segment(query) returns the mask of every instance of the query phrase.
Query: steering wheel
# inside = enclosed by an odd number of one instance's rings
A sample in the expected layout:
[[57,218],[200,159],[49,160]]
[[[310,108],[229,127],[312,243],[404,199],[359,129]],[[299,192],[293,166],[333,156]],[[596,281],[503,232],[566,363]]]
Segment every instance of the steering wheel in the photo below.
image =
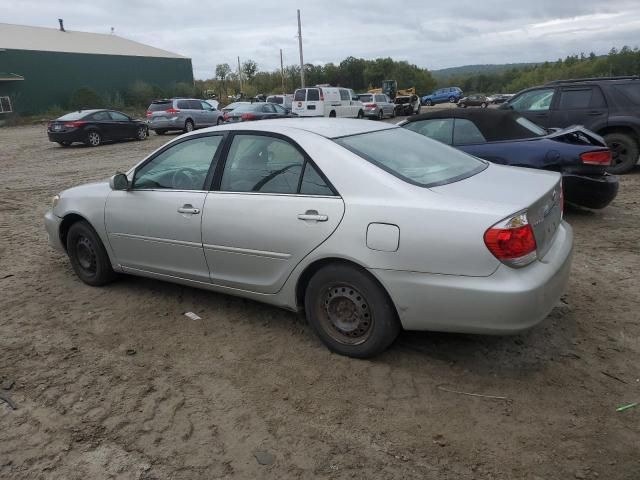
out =
[[172,187],[177,190],[190,190],[194,189],[194,185],[196,178],[197,180],[198,172],[191,168],[182,168],[175,171],[172,176]]

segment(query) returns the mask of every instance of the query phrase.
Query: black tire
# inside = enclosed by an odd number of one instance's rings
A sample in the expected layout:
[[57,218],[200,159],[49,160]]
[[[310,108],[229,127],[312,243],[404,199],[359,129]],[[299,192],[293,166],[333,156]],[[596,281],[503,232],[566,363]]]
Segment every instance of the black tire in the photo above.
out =
[[359,119],[363,119],[364,117],[364,112],[361,110],[359,110],[357,117]]
[[368,358],[381,353],[387,349],[399,334],[400,328],[395,309],[385,290],[368,274],[352,266],[336,263],[324,267],[314,274],[307,286],[304,299],[306,314],[309,323],[324,344],[333,352],[356,358]]
[[378,120],[383,120],[384,118],[384,113],[382,109],[383,108],[381,108],[377,117]]
[[481,108],[487,108],[487,106],[486,102],[481,103]]
[[145,140],[148,135],[148,131],[146,127],[142,126],[139,126],[136,133],[136,137],[135,138],[140,141]]
[[335,111],[331,111],[329,117],[330,118],[336,118],[336,113]]
[[390,118],[395,118],[396,116],[396,111],[395,106],[393,110]]
[[467,105],[464,103],[460,104],[460,102],[458,105],[463,108],[467,108]]
[[99,237],[92,227],[86,221],[78,221],[69,228],[66,241],[68,255],[73,269],[80,279],[85,283],[92,286],[101,286],[113,281],[116,275],[112,268],[108,255]]
[[448,98],[449,103],[455,103],[455,98],[456,97],[452,96]]
[[195,128],[194,122],[192,120],[188,119],[189,120],[186,120],[184,127],[183,132],[186,133],[193,131]]
[[71,146],[71,142],[69,141],[59,141],[58,144],[63,147],[67,147]]
[[162,129],[155,129],[154,131],[157,135],[161,135],[160,136],[165,134],[166,132],[166,130]]
[[91,147],[95,147],[99,146],[102,142],[102,138],[100,134],[97,130],[91,130],[87,132],[86,137],[85,144]]
[[432,100],[429,99],[425,101],[425,105],[428,106],[432,106],[433,104]]
[[637,141],[629,135],[624,133],[615,132],[607,134],[603,137],[612,154],[612,162],[607,171],[614,174],[622,174],[630,172],[634,167],[638,161],[639,149]]
[[223,122],[224,121],[222,116],[218,117],[218,118],[216,122],[216,126],[218,126],[222,124]]
[[412,114],[417,115],[419,115],[421,110],[421,105],[418,105],[418,107],[417,111],[414,112],[412,108]]

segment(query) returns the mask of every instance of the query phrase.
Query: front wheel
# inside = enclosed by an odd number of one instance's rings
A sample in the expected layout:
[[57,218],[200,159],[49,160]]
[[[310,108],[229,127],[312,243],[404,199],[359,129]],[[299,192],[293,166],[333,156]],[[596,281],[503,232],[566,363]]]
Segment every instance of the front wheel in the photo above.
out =
[[615,174],[622,174],[630,172],[638,161],[639,151],[638,144],[634,138],[624,133],[614,132],[603,136],[607,145],[611,151],[612,157],[611,165],[606,171]]
[[95,147],[99,146],[101,143],[101,137],[100,133],[94,130],[87,133],[86,143],[88,146]]
[[145,127],[141,126],[139,127],[138,128],[136,134],[136,139],[142,141],[140,140],[144,140],[147,136],[147,130]]
[[388,348],[398,335],[400,328],[394,307],[386,292],[369,274],[349,265],[333,264],[320,269],[311,279],[305,293],[305,308],[308,321],[321,340],[330,350],[343,355],[358,358],[368,358],[381,353]]
[[449,102],[451,103],[455,103],[455,98],[456,97],[452,96],[448,98]]
[[488,103],[484,102],[481,104],[481,108],[487,108],[487,104]]
[[223,119],[220,115],[217,120],[216,125],[217,126],[221,125],[223,123]]
[[102,286],[112,281],[115,277],[108,255],[99,237],[92,227],[86,221],[80,221],[73,224],[68,231],[66,240],[67,252],[73,269],[80,279],[85,283],[92,286]]
[[425,103],[426,106],[432,106],[433,104],[432,100],[427,100]]

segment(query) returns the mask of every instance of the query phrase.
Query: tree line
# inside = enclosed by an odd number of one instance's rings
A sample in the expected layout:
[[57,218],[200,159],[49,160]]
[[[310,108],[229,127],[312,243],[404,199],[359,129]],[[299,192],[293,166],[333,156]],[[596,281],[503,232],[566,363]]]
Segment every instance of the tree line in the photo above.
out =
[[575,78],[634,75],[640,75],[640,51],[638,47],[632,48],[625,46],[620,49],[612,48],[607,55],[598,56],[592,52],[588,54],[571,55],[553,62],[545,62],[540,64],[518,68],[496,73],[483,73],[451,76],[438,82],[438,87],[453,86],[458,86],[466,93],[482,93],[486,94],[501,93],[515,93],[525,88],[544,84],[551,81]]

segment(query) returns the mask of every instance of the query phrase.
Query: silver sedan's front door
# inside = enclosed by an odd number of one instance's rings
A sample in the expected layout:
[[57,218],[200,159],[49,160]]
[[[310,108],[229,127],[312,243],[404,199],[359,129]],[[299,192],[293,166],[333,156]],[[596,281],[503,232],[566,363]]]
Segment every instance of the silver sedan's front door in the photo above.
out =
[[201,235],[201,221],[207,192],[205,184],[211,176],[212,166],[217,151],[223,139],[222,135],[189,137],[173,144],[137,169],[131,190],[111,192],[105,205],[105,221],[109,242],[119,263],[125,271],[146,272],[194,280],[209,282],[209,272],[203,251]]
[[344,203],[306,155],[285,139],[271,136],[236,134],[233,138],[224,168],[219,191],[212,192],[207,196],[203,216],[202,235],[205,254],[210,270],[212,283],[225,286],[262,293],[275,293],[280,289],[291,272],[300,261],[333,233],[341,221],[344,211]]

